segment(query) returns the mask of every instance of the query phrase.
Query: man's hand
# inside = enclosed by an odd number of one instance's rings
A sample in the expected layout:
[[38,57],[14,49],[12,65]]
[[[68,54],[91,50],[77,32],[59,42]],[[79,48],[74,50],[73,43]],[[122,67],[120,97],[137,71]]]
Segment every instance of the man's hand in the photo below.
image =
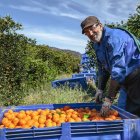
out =
[[112,104],[110,99],[109,98],[105,98],[105,99],[102,105],[100,112],[102,117],[106,117],[110,115],[110,108]]
[[97,103],[101,103],[102,101],[103,94],[103,90],[97,89],[95,96],[95,102]]

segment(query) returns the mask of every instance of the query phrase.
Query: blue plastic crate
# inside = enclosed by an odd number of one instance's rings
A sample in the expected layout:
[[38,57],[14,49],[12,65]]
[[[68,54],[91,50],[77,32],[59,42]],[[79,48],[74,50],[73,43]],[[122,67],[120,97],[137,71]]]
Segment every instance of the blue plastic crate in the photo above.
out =
[[88,89],[87,88],[86,77],[78,77],[76,78],[68,78],[64,79],[56,80],[52,82],[52,87],[55,88],[63,86],[67,86],[73,89],[76,87],[80,88],[80,87],[84,90]]
[[[124,119],[123,120],[109,121],[102,121],[71,123],[63,123],[60,127],[40,128],[22,129],[0,129],[0,140],[140,140],[140,131],[139,133],[140,127],[140,119],[136,116],[129,113],[115,106],[112,106],[112,109],[114,109],[118,111],[120,116]],[[9,107],[1,110],[0,115],[0,121],[2,120],[4,112],[9,111],[7,110],[12,109],[15,111],[25,110],[29,110],[46,109],[46,108],[50,109],[54,109],[64,107],[65,105],[69,105],[73,108],[88,107],[91,109],[96,108],[98,111],[101,107],[102,106],[91,103],[77,103],[73,104],[60,104],[40,105],[20,106],[13,107]]]
[[96,73],[80,73],[76,74],[72,74],[72,78],[80,77],[84,77],[94,79],[96,82]]

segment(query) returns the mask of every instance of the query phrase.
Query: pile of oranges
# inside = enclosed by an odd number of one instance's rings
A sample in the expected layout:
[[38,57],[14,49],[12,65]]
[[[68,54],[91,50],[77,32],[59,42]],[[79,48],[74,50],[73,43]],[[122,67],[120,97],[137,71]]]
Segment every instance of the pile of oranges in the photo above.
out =
[[38,128],[51,127],[59,126],[62,124],[60,123],[69,122],[73,122],[92,121],[98,121],[107,120],[109,121],[114,120],[118,120],[122,119],[119,116],[118,111],[114,110],[110,110],[110,114],[107,118],[101,117],[100,112],[95,109],[90,109],[89,107],[81,108],[77,108],[73,109],[69,106],[64,106],[63,108],[59,108],[54,110],[44,109],[46,110],[39,109],[34,111],[32,110],[22,110],[18,112],[14,112],[13,110],[8,110],[8,112],[4,113],[4,116],[0,125],[0,128],[8,128],[12,129],[17,128],[30,128],[34,126],[34,127]]

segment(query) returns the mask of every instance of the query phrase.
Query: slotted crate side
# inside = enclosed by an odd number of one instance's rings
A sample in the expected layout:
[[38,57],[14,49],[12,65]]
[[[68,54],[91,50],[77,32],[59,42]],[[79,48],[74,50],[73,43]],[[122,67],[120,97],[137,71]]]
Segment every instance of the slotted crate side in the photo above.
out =
[[72,78],[81,77],[95,77],[97,75],[94,73],[79,73],[77,74],[72,74]]
[[40,128],[40,129],[33,127],[35,128],[27,129],[14,129],[16,130],[12,129],[14,130],[7,129],[5,132],[5,138],[9,140],[31,140],[46,139],[53,140],[58,139],[56,140],[60,139],[60,138],[62,134],[61,127],[44,128]]
[[69,78],[58,80],[56,80],[52,82],[52,86],[53,88],[57,88],[62,86],[66,86],[65,85],[73,89],[73,88],[77,87],[81,88],[80,87],[82,87],[82,89],[86,90],[87,88],[86,77],[77,77],[75,78]]

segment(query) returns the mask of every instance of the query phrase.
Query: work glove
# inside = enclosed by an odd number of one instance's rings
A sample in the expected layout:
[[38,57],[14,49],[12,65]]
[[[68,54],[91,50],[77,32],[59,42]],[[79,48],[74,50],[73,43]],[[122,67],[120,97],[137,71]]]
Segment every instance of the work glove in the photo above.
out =
[[103,94],[103,90],[98,89],[96,90],[95,99],[96,104],[97,103],[101,103],[102,101]]
[[104,101],[101,108],[100,113],[102,117],[106,117],[110,115],[110,108],[112,104],[111,100],[109,98],[105,97]]

